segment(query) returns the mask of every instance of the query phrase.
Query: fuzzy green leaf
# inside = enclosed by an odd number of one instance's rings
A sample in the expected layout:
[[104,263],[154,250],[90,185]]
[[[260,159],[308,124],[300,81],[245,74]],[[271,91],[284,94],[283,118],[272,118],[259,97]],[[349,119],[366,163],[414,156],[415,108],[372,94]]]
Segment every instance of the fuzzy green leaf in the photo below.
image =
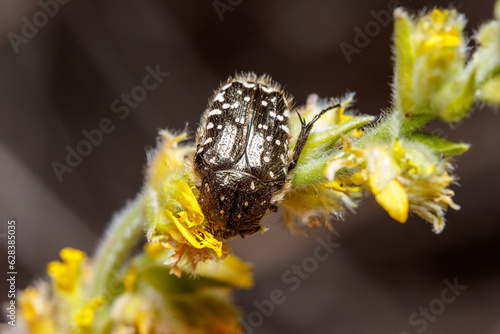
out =
[[463,153],[469,149],[470,145],[465,143],[455,143],[444,138],[427,133],[423,132],[414,132],[408,135],[409,138],[418,142],[426,146],[432,150],[444,155],[458,155]]
[[476,73],[475,68],[469,71],[467,80],[463,87],[462,91],[457,94],[455,94],[456,96],[446,107],[440,116],[444,120],[448,122],[453,122],[458,121],[464,117],[469,111],[473,103],[476,90],[476,80],[475,82]]
[[402,121],[400,134],[406,134],[423,127],[426,124],[436,117],[434,115],[424,114],[419,114],[417,115],[410,115]]

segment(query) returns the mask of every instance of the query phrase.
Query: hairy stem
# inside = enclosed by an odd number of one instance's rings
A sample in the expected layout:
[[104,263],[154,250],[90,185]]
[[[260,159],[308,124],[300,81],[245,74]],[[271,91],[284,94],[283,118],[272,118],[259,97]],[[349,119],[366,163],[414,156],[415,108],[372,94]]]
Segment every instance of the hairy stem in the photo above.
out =
[[[392,111],[392,113],[384,118],[362,137],[353,143],[354,146],[363,147],[369,143],[390,141],[395,134],[404,135],[408,134],[422,127],[435,117],[434,116],[425,114],[406,117],[401,121],[397,120],[402,116],[396,111]],[[292,181],[292,187],[299,187],[306,186],[326,180],[324,173],[328,161],[341,151],[337,148],[320,157],[316,157],[298,165],[295,170]]]
[[140,193],[135,199],[130,202],[120,211],[114,215],[105,235],[98,248],[95,255],[95,262],[94,275],[90,290],[91,297],[101,296],[105,296],[109,302],[113,297],[120,293],[122,289],[121,285],[122,279],[118,277],[118,272],[122,265],[138,242],[143,235],[142,212],[143,197]]

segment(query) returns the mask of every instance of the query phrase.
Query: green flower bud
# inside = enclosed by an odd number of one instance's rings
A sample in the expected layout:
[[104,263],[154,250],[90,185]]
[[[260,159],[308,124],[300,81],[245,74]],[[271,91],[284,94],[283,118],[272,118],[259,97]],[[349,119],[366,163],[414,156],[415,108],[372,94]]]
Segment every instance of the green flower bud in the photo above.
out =
[[459,14],[454,10],[443,10],[435,9],[431,12],[413,19],[403,9],[399,8],[395,12],[395,79],[394,83],[395,97],[395,109],[405,115],[418,115],[425,114],[440,118],[448,122],[457,121],[465,116],[473,103],[475,91],[475,71],[473,67],[466,65],[467,52],[463,34],[466,21],[463,15]]

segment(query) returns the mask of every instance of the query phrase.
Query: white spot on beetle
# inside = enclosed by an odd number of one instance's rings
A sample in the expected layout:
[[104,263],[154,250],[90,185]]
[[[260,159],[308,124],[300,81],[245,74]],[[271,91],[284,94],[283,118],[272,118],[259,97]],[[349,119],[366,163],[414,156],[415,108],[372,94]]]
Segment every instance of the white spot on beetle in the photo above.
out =
[[219,130],[223,128],[223,127],[220,123],[217,127],[218,130],[219,128]]
[[211,122],[210,121],[207,125],[206,129],[208,129],[206,130],[210,129],[214,127],[214,124]]
[[282,153],[280,156],[281,161],[284,163],[286,162],[285,159],[284,155]]
[[238,214],[237,217],[239,220],[241,218],[241,214]]
[[224,101],[224,97],[223,96],[224,92],[220,92],[222,93],[218,93],[215,98],[214,100],[217,101],[222,102]]
[[245,96],[244,99],[245,102],[249,102],[251,98],[249,97],[251,96]]
[[276,113],[272,111],[268,114],[273,118],[277,117],[276,116]]
[[279,121],[283,121],[284,119],[284,117],[282,115],[278,115],[277,118]]
[[249,202],[248,204],[248,201],[245,201],[244,204],[245,207],[248,206]]
[[264,124],[263,127],[263,129],[267,130],[268,128],[268,126]]
[[280,126],[283,131],[284,131],[288,134],[289,134],[289,130],[288,126],[284,125],[282,125]]
[[215,164],[216,160],[216,158],[214,157],[210,159],[209,162]]
[[228,109],[230,106],[230,104],[228,103],[224,103],[226,104],[223,104],[222,108],[224,109]]
[[272,141],[272,136],[267,136],[266,139],[268,141]]
[[238,116],[235,120],[235,123],[239,123],[240,119]]
[[197,152],[198,153],[202,153],[204,149],[203,147],[200,147]]
[[224,180],[224,184],[227,185],[229,182],[229,176],[226,176]]
[[253,181],[251,183],[251,189],[254,190],[255,189],[255,185]]
[[280,145],[281,143],[279,139],[275,139],[277,140],[275,141],[276,145]]
[[255,83],[253,83],[243,82],[243,86],[247,88],[251,88],[255,87]]
[[285,116],[283,117],[289,118],[290,117],[290,113],[288,109],[285,109],[283,115]]
[[267,93],[271,93],[271,92],[275,91],[273,88],[265,86],[261,86],[262,90]]
[[267,157],[265,157],[262,159],[266,162],[270,162],[270,158],[266,156]]
[[225,197],[226,196],[222,196],[220,197],[221,201],[224,201]]
[[230,107],[234,109],[239,107],[239,102],[237,101]]
[[208,115],[209,117],[214,115],[218,115],[222,114],[222,111],[218,109],[213,109],[215,110],[211,110]]
[[271,170],[269,173],[269,175],[272,177],[270,178],[274,178],[274,174]]
[[210,137],[211,138],[207,138],[204,143],[203,145],[205,145],[212,142],[212,138]]
[[237,93],[240,95],[242,95],[242,90],[238,89],[240,90],[237,90]]
[[224,214],[224,210],[220,210],[220,214]]
[[261,124],[260,124],[258,125],[258,129],[260,129],[264,126]]
[[264,101],[264,99],[261,103],[262,106],[267,106],[268,105],[267,101]]

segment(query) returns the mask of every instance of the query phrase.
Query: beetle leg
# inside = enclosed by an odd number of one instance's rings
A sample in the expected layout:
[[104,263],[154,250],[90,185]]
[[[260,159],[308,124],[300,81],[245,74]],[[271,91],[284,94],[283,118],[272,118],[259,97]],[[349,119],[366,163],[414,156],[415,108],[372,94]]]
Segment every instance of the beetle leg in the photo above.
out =
[[335,104],[337,105],[330,106],[324,109],[315,116],[310,122],[306,124],[304,120],[298,112],[298,109],[297,112],[300,121],[302,125],[302,128],[296,143],[294,150],[292,159],[289,164],[288,171],[293,170],[296,166],[306,142],[314,124],[323,114],[332,109],[338,108],[342,104]]

